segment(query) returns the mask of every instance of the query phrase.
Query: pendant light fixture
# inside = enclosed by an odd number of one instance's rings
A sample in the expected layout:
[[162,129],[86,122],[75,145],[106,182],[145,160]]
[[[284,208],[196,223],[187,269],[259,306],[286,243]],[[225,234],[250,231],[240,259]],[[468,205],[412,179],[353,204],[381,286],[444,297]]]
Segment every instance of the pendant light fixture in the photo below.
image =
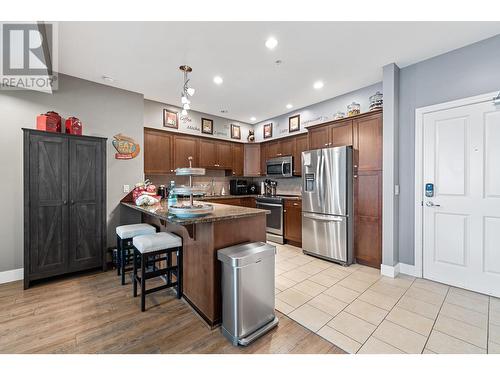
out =
[[183,65],[178,68],[182,71],[183,71],[184,77],[184,81],[183,88],[181,96],[181,100],[182,108],[181,115],[186,116],[187,112],[190,108],[190,104],[191,102],[189,98],[193,96],[195,93],[195,89],[188,86],[189,81],[188,74],[192,72],[192,68],[191,67],[186,65]]

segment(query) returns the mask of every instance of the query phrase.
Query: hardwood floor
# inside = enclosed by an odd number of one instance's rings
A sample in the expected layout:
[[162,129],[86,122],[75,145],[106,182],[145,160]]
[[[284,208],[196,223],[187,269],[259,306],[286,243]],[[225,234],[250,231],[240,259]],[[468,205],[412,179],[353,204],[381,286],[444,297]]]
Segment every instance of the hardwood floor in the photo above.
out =
[[169,290],[146,296],[147,312],[140,313],[140,298],[133,298],[130,284],[122,287],[114,270],[103,273],[86,274],[39,284],[25,291],[21,281],[0,285],[0,353],[200,353],[343,353],[343,351],[282,314],[278,313],[280,322],[277,328],[248,347],[233,347],[222,335],[219,329],[210,330],[185,302],[175,298],[173,291]]

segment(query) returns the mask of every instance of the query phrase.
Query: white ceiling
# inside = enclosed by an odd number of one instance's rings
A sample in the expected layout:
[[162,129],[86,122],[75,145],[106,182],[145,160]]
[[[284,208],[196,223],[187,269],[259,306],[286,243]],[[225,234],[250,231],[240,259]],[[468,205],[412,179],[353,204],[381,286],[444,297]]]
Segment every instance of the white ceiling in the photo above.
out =
[[[179,105],[183,77],[178,67],[185,63],[192,67],[191,84],[197,91],[192,100],[192,109],[220,116],[220,109],[228,109],[228,113],[221,116],[249,123],[250,117],[255,116],[257,122],[288,112],[285,105],[290,103],[299,108],[381,81],[383,65],[394,62],[403,67],[425,59],[495,35],[500,33],[500,22],[397,22],[141,22],[61,22],[59,28],[59,66],[62,73],[144,94],[145,98]],[[272,51],[268,50],[264,44],[268,36],[274,36],[280,44]],[[320,90],[314,90],[312,86],[316,80],[324,80],[325,86]],[[223,77],[224,83],[218,87],[212,82],[215,75]],[[110,84],[102,80],[104,74],[116,80]],[[279,67],[275,63],[277,59],[284,61]]]

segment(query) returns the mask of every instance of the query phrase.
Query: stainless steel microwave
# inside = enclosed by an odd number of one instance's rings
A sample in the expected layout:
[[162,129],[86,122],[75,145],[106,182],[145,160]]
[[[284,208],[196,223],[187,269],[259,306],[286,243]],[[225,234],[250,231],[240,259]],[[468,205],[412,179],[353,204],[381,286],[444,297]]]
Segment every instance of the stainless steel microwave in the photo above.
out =
[[266,161],[266,176],[271,177],[293,177],[293,156],[285,156],[283,157],[273,158]]

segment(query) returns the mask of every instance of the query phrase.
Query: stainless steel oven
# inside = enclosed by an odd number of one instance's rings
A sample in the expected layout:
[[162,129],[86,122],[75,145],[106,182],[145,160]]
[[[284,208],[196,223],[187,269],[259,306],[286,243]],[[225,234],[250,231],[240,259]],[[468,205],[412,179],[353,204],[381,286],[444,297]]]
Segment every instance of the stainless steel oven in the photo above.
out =
[[293,177],[293,156],[285,156],[283,157],[273,158],[266,161],[266,175],[269,177]]
[[258,196],[256,199],[256,207],[262,209],[269,210],[270,214],[267,215],[266,220],[266,224],[267,240],[282,244],[284,243],[283,235],[284,231],[283,208],[283,198],[279,197],[274,197]]

